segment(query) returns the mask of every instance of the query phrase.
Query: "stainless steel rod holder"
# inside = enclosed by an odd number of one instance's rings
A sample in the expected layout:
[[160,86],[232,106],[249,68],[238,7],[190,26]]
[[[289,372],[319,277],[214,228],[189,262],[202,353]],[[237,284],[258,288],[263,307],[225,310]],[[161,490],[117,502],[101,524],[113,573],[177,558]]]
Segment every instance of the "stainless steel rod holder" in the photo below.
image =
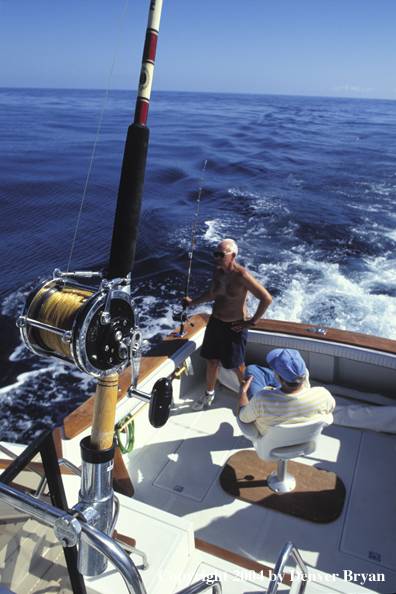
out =
[[[79,496],[78,511],[82,513],[86,510],[94,509],[100,515],[95,527],[106,535],[111,536],[114,492],[113,487],[113,475],[115,448],[115,441],[110,449],[102,450],[91,449],[90,443],[89,435],[80,442],[82,462],[81,485]],[[107,569],[107,558],[87,543],[81,542],[79,547],[78,568],[81,574],[87,576],[98,576]]]

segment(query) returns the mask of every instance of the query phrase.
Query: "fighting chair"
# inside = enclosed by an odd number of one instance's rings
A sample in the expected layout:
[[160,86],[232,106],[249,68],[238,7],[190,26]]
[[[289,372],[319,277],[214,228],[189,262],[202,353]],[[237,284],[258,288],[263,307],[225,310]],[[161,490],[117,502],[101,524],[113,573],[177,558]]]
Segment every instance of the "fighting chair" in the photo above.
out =
[[244,436],[252,442],[259,458],[265,461],[278,461],[277,471],[270,474],[267,478],[268,487],[276,492],[283,493],[291,491],[295,488],[296,482],[294,477],[287,472],[287,461],[294,458],[310,454],[317,449],[320,435],[323,428],[329,425],[334,421],[331,413],[318,419],[297,423],[287,423],[274,426],[267,429],[264,435],[260,434],[254,423],[244,423],[237,417],[238,424]]

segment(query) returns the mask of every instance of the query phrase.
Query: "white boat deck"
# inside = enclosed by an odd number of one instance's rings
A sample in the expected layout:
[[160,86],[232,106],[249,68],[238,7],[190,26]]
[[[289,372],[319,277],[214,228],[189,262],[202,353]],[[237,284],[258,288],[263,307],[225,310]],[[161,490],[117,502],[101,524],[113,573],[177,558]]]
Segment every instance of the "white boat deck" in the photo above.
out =
[[[290,541],[294,543],[308,567],[310,580],[305,591],[309,594],[350,593],[367,592],[366,588],[384,594],[396,592],[396,517],[394,512],[396,436],[370,431],[332,425],[324,429],[318,451],[301,461],[334,472],[345,484],[347,495],[341,517],[329,524],[312,523],[236,499],[224,492],[219,483],[219,475],[230,456],[239,450],[253,447],[241,434],[234,417],[236,394],[223,386],[218,386],[215,401],[207,411],[193,412],[190,405],[202,394],[204,386],[198,383],[182,397],[177,393],[180,383],[176,380],[174,384],[174,402],[169,420],[164,427],[155,430],[149,422],[146,408],[136,418],[135,447],[131,454],[123,456],[136,491],[133,499],[120,496],[121,510],[116,528],[119,533],[135,538],[137,548],[147,554],[149,569],[142,570],[142,557],[133,553],[132,558],[139,569],[148,594],[174,594],[207,575],[215,574],[222,578],[223,594],[256,594],[267,591],[269,580],[250,568],[249,561],[273,568],[284,545]],[[120,575],[110,566],[100,578],[85,578],[89,594],[121,594],[126,588]],[[3,567],[0,571],[0,584],[8,587],[8,575],[16,572],[16,557],[20,544],[19,537],[12,536],[2,544]],[[59,580],[53,570],[44,577],[51,592],[70,593],[60,568]],[[64,474],[69,507],[78,501],[79,478]],[[19,594],[43,591],[42,583],[26,578],[15,591]],[[64,442],[64,456],[77,464],[78,440]],[[211,548],[195,548],[195,538],[222,549],[222,556],[214,555]],[[291,593],[297,592],[299,581],[293,571],[295,563],[291,558],[285,570],[294,577]],[[56,550],[48,558],[60,566],[62,562],[62,547],[55,543]],[[281,584],[278,592],[290,591],[289,585]],[[32,530],[33,548],[38,545]],[[337,396],[338,405],[346,403]]]
[[[319,448],[315,453],[301,461],[334,472],[345,484],[347,495],[342,514],[337,520],[328,524],[318,524],[306,521],[235,499],[223,491],[219,482],[219,476],[229,457],[238,450],[252,447],[251,443],[241,435],[234,416],[236,394],[222,386],[218,387],[214,404],[207,411],[193,412],[190,404],[202,394],[203,386],[198,386],[184,399],[175,394],[173,407],[168,423],[159,430],[151,427],[144,411],[136,422],[135,449],[128,457],[128,467],[135,490],[134,499],[192,522],[196,537],[204,541],[263,564],[274,566],[281,550],[287,542],[292,541],[300,552],[304,561],[313,571],[312,579],[322,571],[334,576],[327,586],[336,589],[343,587],[345,591],[357,592],[359,584],[381,593],[396,592],[396,516],[394,512],[395,472],[396,436],[332,425],[324,430]],[[257,582],[254,589],[241,591],[261,591]],[[315,584],[313,592],[319,592],[319,583]],[[294,563],[291,559],[289,570],[293,568]],[[339,397],[338,404],[346,404]],[[224,593],[228,592],[224,582]]]

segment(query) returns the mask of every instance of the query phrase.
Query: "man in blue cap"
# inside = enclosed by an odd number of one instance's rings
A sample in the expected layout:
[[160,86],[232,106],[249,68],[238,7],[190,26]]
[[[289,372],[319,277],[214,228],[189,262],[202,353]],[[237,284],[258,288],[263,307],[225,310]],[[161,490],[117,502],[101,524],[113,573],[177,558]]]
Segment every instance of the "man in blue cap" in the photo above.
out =
[[[253,364],[247,366],[244,373],[244,379],[246,380],[251,376],[253,376],[247,389],[248,400],[261,390],[267,387],[280,388],[281,384],[276,378],[272,363],[270,362],[277,360],[279,366],[291,364],[293,373],[295,372],[297,376],[305,374],[303,382],[304,387],[310,387],[309,378],[309,373],[299,352],[293,349],[275,349],[268,354],[267,359],[270,368]],[[289,370],[283,367],[284,374],[287,375]]]
[[276,349],[267,354],[267,362],[271,369],[253,365],[247,367],[244,380],[241,382],[236,414],[239,415],[240,420],[246,423],[255,422],[260,433],[264,434],[268,427],[287,422],[294,423],[301,422],[331,413],[335,406],[335,401],[331,394],[324,387],[310,387],[306,365],[299,352],[294,349]]

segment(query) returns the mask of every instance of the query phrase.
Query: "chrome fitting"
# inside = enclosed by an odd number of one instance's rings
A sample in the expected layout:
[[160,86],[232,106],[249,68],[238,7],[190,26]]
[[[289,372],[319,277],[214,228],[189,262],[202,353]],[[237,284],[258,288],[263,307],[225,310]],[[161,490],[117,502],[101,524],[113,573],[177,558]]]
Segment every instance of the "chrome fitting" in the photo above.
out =
[[[91,448],[90,435],[80,442],[82,462],[81,487],[79,494],[79,502],[76,507],[76,511],[96,522],[95,511],[99,517],[95,527],[110,537],[112,524],[114,491],[113,486],[113,478],[114,458],[116,444],[114,440],[112,447],[105,450],[96,450]],[[88,544],[81,542],[79,549],[78,568],[81,574],[87,576],[96,576],[102,574],[106,569],[108,559]]]

